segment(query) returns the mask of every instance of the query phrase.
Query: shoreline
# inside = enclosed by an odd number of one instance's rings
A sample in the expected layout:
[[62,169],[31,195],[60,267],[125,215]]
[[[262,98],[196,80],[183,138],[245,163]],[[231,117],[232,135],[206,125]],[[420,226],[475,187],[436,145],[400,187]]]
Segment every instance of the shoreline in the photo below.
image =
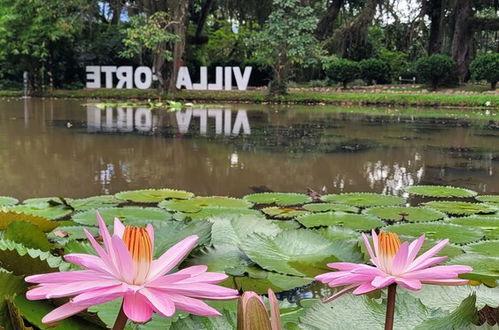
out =
[[[368,89],[353,89],[345,91],[328,91],[324,92],[311,89],[300,89],[283,96],[269,96],[265,90],[229,91],[181,91],[170,97],[164,93],[160,93],[155,90],[123,89],[80,89],[78,90],[55,90],[51,93],[47,93],[36,97],[49,98],[104,99],[139,100],[156,99],[167,99],[188,102],[208,102],[278,104],[329,105],[363,105],[429,107],[452,107],[475,108],[488,108],[495,109],[499,108],[499,93],[492,92],[488,93],[478,93],[468,94],[456,92],[449,93],[439,92],[405,92],[397,90],[386,90],[389,92],[381,92],[377,89],[372,92]],[[0,90],[0,97],[7,98],[17,98],[23,96],[23,92],[16,90]]]

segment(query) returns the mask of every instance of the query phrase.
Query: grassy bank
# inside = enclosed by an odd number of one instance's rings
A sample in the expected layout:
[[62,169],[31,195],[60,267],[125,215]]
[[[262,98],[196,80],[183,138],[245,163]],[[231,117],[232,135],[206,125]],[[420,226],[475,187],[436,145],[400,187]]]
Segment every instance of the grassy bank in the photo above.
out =
[[[170,99],[199,102],[233,102],[268,103],[315,104],[366,105],[391,105],[414,106],[441,106],[464,107],[499,107],[499,93],[476,93],[472,94],[440,92],[427,93],[393,92],[386,93],[378,91],[360,90],[343,91],[339,92],[335,91],[322,92],[311,90],[294,91],[285,96],[270,96],[263,90],[252,90],[248,91],[181,91]],[[167,94],[161,94],[154,90],[122,89],[82,89],[80,90],[57,90],[52,93],[43,95],[47,97],[66,98],[125,99],[145,99],[168,98]],[[0,97],[22,97],[22,91],[0,91]]]

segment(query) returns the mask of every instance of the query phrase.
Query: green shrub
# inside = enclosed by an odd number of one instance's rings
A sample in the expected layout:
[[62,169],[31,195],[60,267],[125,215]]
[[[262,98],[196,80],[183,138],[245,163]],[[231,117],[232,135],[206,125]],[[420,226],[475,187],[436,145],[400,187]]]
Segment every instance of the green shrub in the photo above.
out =
[[325,64],[326,75],[332,80],[337,82],[341,82],[346,89],[348,83],[358,78],[360,73],[359,63],[357,62],[342,58],[336,59],[330,62]]
[[379,84],[388,83],[390,80],[390,69],[389,65],[385,62],[381,60],[377,59],[366,59],[359,62],[360,72],[360,77],[370,86],[373,82],[373,81]]
[[491,89],[495,90],[497,82],[499,81],[499,53],[491,53],[487,54],[483,54],[478,56],[471,62],[470,66],[470,70],[475,80],[484,80],[488,81],[491,85]]
[[416,72],[418,79],[429,85],[434,89],[440,86],[450,78],[455,70],[455,63],[452,58],[446,55],[437,54],[421,58],[416,62]]

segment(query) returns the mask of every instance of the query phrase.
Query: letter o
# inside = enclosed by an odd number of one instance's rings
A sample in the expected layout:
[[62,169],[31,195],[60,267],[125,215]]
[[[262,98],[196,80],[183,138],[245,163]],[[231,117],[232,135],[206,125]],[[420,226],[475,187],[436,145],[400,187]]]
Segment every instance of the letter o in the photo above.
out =
[[[152,81],[152,72],[150,68],[145,66],[139,66],[141,67],[137,67],[134,73],[134,82],[135,86],[139,89],[147,89],[151,87]],[[144,79],[142,81],[142,75]]]
[[152,130],[152,115],[151,110],[144,108],[138,108],[135,112],[134,118],[135,126],[138,131],[146,132]]

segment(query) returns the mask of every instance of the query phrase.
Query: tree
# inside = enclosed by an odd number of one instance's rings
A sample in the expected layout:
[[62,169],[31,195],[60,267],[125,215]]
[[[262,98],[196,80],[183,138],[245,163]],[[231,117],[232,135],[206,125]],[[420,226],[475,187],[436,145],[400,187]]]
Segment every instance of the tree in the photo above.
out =
[[377,83],[386,83],[390,81],[390,69],[389,65],[385,62],[379,59],[366,59],[359,62],[360,70],[360,75],[368,85],[371,85],[374,80]]
[[433,55],[421,58],[416,62],[416,70],[419,79],[428,84],[434,89],[435,89],[443,83],[453,74],[456,65],[452,58],[446,55],[435,54]]
[[318,43],[313,34],[317,26],[317,20],[314,15],[311,7],[302,5],[300,0],[273,0],[274,10],[270,15],[263,28],[255,37],[256,54],[263,62],[267,62],[273,68],[273,80],[270,86],[270,94],[285,94],[287,91],[287,85],[292,64],[306,64],[309,57],[313,57],[317,52]]
[[342,58],[338,58],[340,59],[335,59],[329,63],[325,63],[325,68],[327,76],[334,81],[343,83],[343,88],[347,89],[346,88],[348,83],[358,78],[360,73],[359,63],[357,62]]
[[488,81],[491,85],[491,89],[495,91],[497,83],[499,80],[499,53],[490,53],[488,54],[483,54],[478,56],[471,62],[470,67],[471,72],[473,76],[476,80],[484,80]]

